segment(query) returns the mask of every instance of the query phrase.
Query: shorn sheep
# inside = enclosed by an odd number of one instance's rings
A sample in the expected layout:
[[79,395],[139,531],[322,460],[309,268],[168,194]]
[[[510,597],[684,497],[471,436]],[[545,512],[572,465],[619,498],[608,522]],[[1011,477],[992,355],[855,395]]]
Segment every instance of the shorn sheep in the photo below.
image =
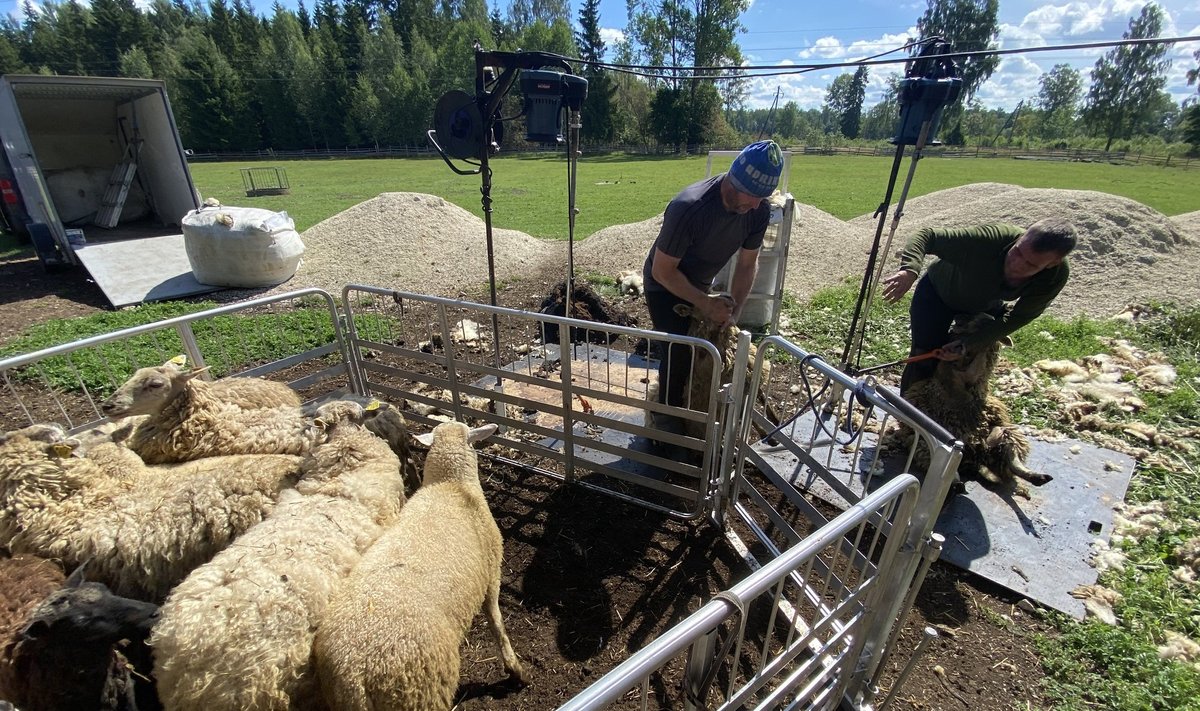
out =
[[[291,405],[252,409],[246,409],[226,399],[216,384],[197,379],[201,371],[187,369],[169,364],[159,367],[154,375],[141,379],[143,393],[149,392],[151,383],[159,384],[153,388],[155,407],[125,440],[125,444],[149,464],[171,463],[221,455],[244,454],[303,454],[319,442],[321,433],[299,407]],[[119,393],[101,404],[101,410],[112,417],[125,411],[124,394]]]
[[[719,381],[723,385],[733,382],[733,372],[739,329],[733,325],[724,327],[709,320],[688,304],[680,304],[675,307],[676,314],[691,317],[688,331],[686,335],[708,341],[716,347],[721,357]],[[708,351],[696,350],[692,360],[687,403],[691,410],[707,411],[710,407],[709,390],[712,370],[714,365]],[[778,413],[760,388],[754,400],[763,407],[769,421],[777,425],[780,421]],[[690,437],[704,438],[703,423],[687,419],[684,432]],[[660,384],[654,379],[648,387],[647,397],[651,400],[658,400]],[[748,359],[748,367],[752,369],[757,355],[757,348],[751,343]],[[654,417],[652,411],[646,411],[646,427],[655,428]],[[769,381],[770,365],[768,361],[763,367],[762,383]],[[730,300],[726,295],[710,294],[708,298]],[[755,428],[763,437],[769,434],[756,424]],[[752,373],[747,372],[747,386]]]
[[157,698],[149,681],[149,649],[144,642],[157,617],[158,609],[155,605],[113,595],[104,585],[85,581],[82,566],[36,607],[12,643],[5,646],[6,664],[11,664],[14,682],[5,692],[6,698],[24,711],[58,711],[66,709],[104,709],[143,710],[158,708]]
[[[989,392],[991,377],[999,358],[1000,341],[966,347],[963,357],[954,361],[939,361],[932,377],[912,384],[904,396],[907,400],[963,442],[964,450],[959,469],[960,474],[979,479],[989,484],[1005,486],[1014,493],[1029,498],[1029,491],[1017,481],[1017,477],[1039,486],[1052,480],[1050,475],[1033,471],[1024,464],[1031,450],[1028,440],[1013,422],[1007,406]],[[970,333],[980,318],[991,318],[984,315],[959,328],[960,335]],[[903,428],[902,437],[909,438],[913,435],[909,428]]]
[[462,423],[451,422],[436,426],[425,462],[422,486],[408,502],[396,522],[367,551],[330,604],[317,633],[313,650],[322,692],[331,709],[383,711],[388,710],[437,711],[451,708],[459,679],[461,645],[473,617],[482,606],[499,647],[505,669],[515,680],[524,681],[524,672],[505,631],[499,607],[500,568],[503,543],[479,482],[477,457],[471,442],[490,436],[496,429],[494,424],[472,430]]
[[405,501],[400,461],[387,443],[357,423],[365,417],[393,419],[392,430],[405,428],[398,410],[377,405],[366,412],[354,402],[336,402],[318,409],[316,419],[330,429],[329,439],[306,456],[295,490],[284,491],[274,511],[210,561],[193,571],[167,598],[151,639],[160,698],[168,709],[278,709],[322,708],[310,660],[313,634],[331,597],[367,548],[396,519]]
[[158,601],[195,566],[205,562],[240,534],[261,520],[273,507],[280,491],[294,482],[299,473],[300,457],[279,455],[235,455],[164,466],[142,465],[134,454],[114,443],[101,444],[83,458],[72,455],[72,440],[45,444],[15,433],[0,449],[0,543],[12,551],[62,560],[70,569],[91,558],[90,575],[110,586],[117,594]]

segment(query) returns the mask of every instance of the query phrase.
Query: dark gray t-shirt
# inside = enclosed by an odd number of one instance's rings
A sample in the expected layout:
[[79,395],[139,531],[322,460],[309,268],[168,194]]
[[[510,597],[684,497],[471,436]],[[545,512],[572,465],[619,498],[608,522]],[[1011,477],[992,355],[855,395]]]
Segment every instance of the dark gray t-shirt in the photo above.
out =
[[668,204],[660,232],[646,259],[643,269],[644,288],[649,291],[666,291],[666,287],[655,281],[651,273],[655,250],[660,249],[669,256],[682,258],[678,268],[693,285],[706,292],[716,275],[739,249],[757,249],[761,247],[770,215],[770,207],[765,201],[757,208],[743,215],[726,211],[720,196],[720,182],[725,174],[719,174],[686,187]]

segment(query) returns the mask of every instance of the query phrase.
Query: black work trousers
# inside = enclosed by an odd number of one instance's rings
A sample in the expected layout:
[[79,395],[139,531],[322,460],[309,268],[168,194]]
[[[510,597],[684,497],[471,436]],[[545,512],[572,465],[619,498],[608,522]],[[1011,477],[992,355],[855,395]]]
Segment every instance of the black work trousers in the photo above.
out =
[[[910,326],[911,336],[910,357],[929,352],[945,345],[953,339],[949,332],[954,318],[959,312],[950,308],[940,297],[928,277],[923,277],[918,280],[912,296],[910,308]],[[902,396],[912,384],[933,376],[938,360],[934,358],[906,364],[901,376],[900,391]]]
[[[659,401],[672,406],[686,406],[688,381],[691,373],[692,349],[689,345],[673,343],[668,348],[666,343],[660,343],[659,364]],[[680,316],[675,310],[675,305],[684,304],[690,307],[690,303],[665,290],[647,290],[645,296],[650,316],[655,330],[678,335],[686,335],[690,325],[690,316]]]

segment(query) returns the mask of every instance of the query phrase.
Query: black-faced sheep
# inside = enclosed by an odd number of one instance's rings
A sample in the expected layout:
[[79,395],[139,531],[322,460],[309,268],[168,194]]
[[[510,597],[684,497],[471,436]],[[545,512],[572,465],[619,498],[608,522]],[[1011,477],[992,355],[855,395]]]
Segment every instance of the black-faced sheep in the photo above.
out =
[[[674,308],[678,315],[690,317],[689,329],[686,335],[708,341],[714,345],[721,357],[719,381],[723,385],[733,382],[736,349],[740,330],[735,326],[724,326],[713,322],[689,304],[679,304]],[[705,411],[709,409],[710,384],[714,365],[712,357],[707,351],[696,349],[692,359],[687,402],[692,410]],[[761,387],[755,396],[755,402],[762,406],[769,421],[777,425],[780,421],[779,415]],[[684,431],[689,437],[704,438],[703,423],[687,419]],[[751,343],[748,359],[747,386],[751,377],[758,349]],[[658,400],[660,384],[654,379],[648,387],[647,399]],[[769,382],[770,364],[766,361],[763,367],[762,384]],[[654,413],[646,411],[646,426],[654,429]],[[730,300],[728,296],[711,293],[708,298]],[[756,424],[755,429],[762,436],[769,434]]]
[[33,611],[52,593],[63,587],[65,576],[60,566],[53,562],[36,556],[18,555],[0,558],[0,699],[14,699],[21,693],[22,686],[11,661],[11,652]]
[[25,711],[60,711],[64,709],[108,709],[143,710],[158,708],[157,699],[149,682],[149,648],[145,646],[145,640],[158,614],[157,605],[115,596],[103,585],[84,581],[81,567],[68,578],[64,586],[53,592],[33,610],[27,622],[5,650],[16,681],[7,698]]
[[460,422],[441,423],[433,432],[432,446],[426,457],[422,485],[406,505],[395,524],[369,548],[330,604],[315,637],[314,652],[322,692],[330,708],[381,711],[388,709],[432,711],[451,709],[459,678],[460,648],[470,623],[482,605],[510,676],[522,681],[524,672],[504,629],[499,606],[500,567],[503,548],[500,532],[492,517],[478,479],[478,461],[471,442],[495,432],[495,425],[470,430]]
[[[964,443],[964,453],[958,470],[961,475],[980,479],[986,483],[1003,486],[1020,495],[1029,498],[1029,491],[1015,479],[1018,477],[1038,486],[1051,481],[1051,476],[1030,470],[1024,463],[1031,451],[1028,440],[1013,422],[1007,406],[998,398],[990,394],[990,380],[999,359],[1000,341],[967,346],[962,357],[953,361],[938,361],[933,377],[913,383],[903,397]],[[905,428],[901,437],[910,442],[911,430]],[[968,323],[959,333],[966,334],[974,327]]]
[[86,457],[75,457],[70,442],[42,443],[17,435],[0,448],[0,543],[13,551],[62,560],[70,569],[91,558],[90,576],[111,586],[118,594],[158,601],[194,567],[206,561],[271,511],[281,489],[293,483],[299,474],[300,457],[279,455],[237,455],[164,466],[141,465],[134,454],[113,443],[99,445]]
[[[274,511],[210,561],[193,571],[167,598],[151,639],[160,698],[169,709],[279,710],[320,707],[320,697],[311,663],[313,635],[332,595],[372,542],[395,521],[405,500],[399,460],[387,443],[358,424],[365,416],[358,404],[337,402],[318,409],[316,418],[330,429],[329,439],[306,456],[296,489],[283,492]],[[405,428],[397,410],[384,406],[375,410],[372,419],[393,419],[392,430]]]

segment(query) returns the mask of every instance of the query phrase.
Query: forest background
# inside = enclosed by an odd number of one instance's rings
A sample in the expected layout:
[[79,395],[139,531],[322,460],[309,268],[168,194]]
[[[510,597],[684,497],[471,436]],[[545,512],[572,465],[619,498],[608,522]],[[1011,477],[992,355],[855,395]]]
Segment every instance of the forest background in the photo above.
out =
[[[574,18],[567,0],[511,0],[506,7],[480,0],[318,0],[311,9],[301,0],[293,11],[276,3],[270,16],[259,16],[247,0],[155,0],[143,7],[131,0],[24,2],[22,17],[0,19],[0,72],[145,77],[165,80],[185,146],[197,153],[424,146],[437,99],[452,88],[474,93],[474,43],[496,50],[539,50],[565,55],[590,84],[583,110],[582,141],[590,147],[630,146],[692,151],[733,147],[766,135],[788,145],[882,144],[893,135],[898,111],[895,82],[875,106],[863,106],[869,67],[851,65],[828,85],[822,107],[805,109],[786,99],[767,108],[747,108],[748,69],[737,39],[750,0],[628,0],[623,40],[609,48],[601,36],[600,0],[584,0]],[[963,62],[964,96],[946,110],[941,138],[950,144],[1097,149],[1178,154],[1200,152],[1200,95],[1177,102],[1164,90],[1169,44],[1113,46],[1087,74],[1062,63],[1041,75],[1038,92],[1012,110],[983,107],[973,96],[1000,63],[996,55],[977,56]],[[941,35],[958,51],[996,50],[998,0],[927,0],[914,41]],[[1164,10],[1149,2],[1129,22],[1126,39],[1161,38]],[[516,118],[505,133],[504,148],[524,148],[522,119]],[[597,65],[604,61],[659,67],[630,74]],[[520,114],[519,91],[506,98],[504,117]],[[1194,85],[1200,72],[1199,50],[1187,79]]]

